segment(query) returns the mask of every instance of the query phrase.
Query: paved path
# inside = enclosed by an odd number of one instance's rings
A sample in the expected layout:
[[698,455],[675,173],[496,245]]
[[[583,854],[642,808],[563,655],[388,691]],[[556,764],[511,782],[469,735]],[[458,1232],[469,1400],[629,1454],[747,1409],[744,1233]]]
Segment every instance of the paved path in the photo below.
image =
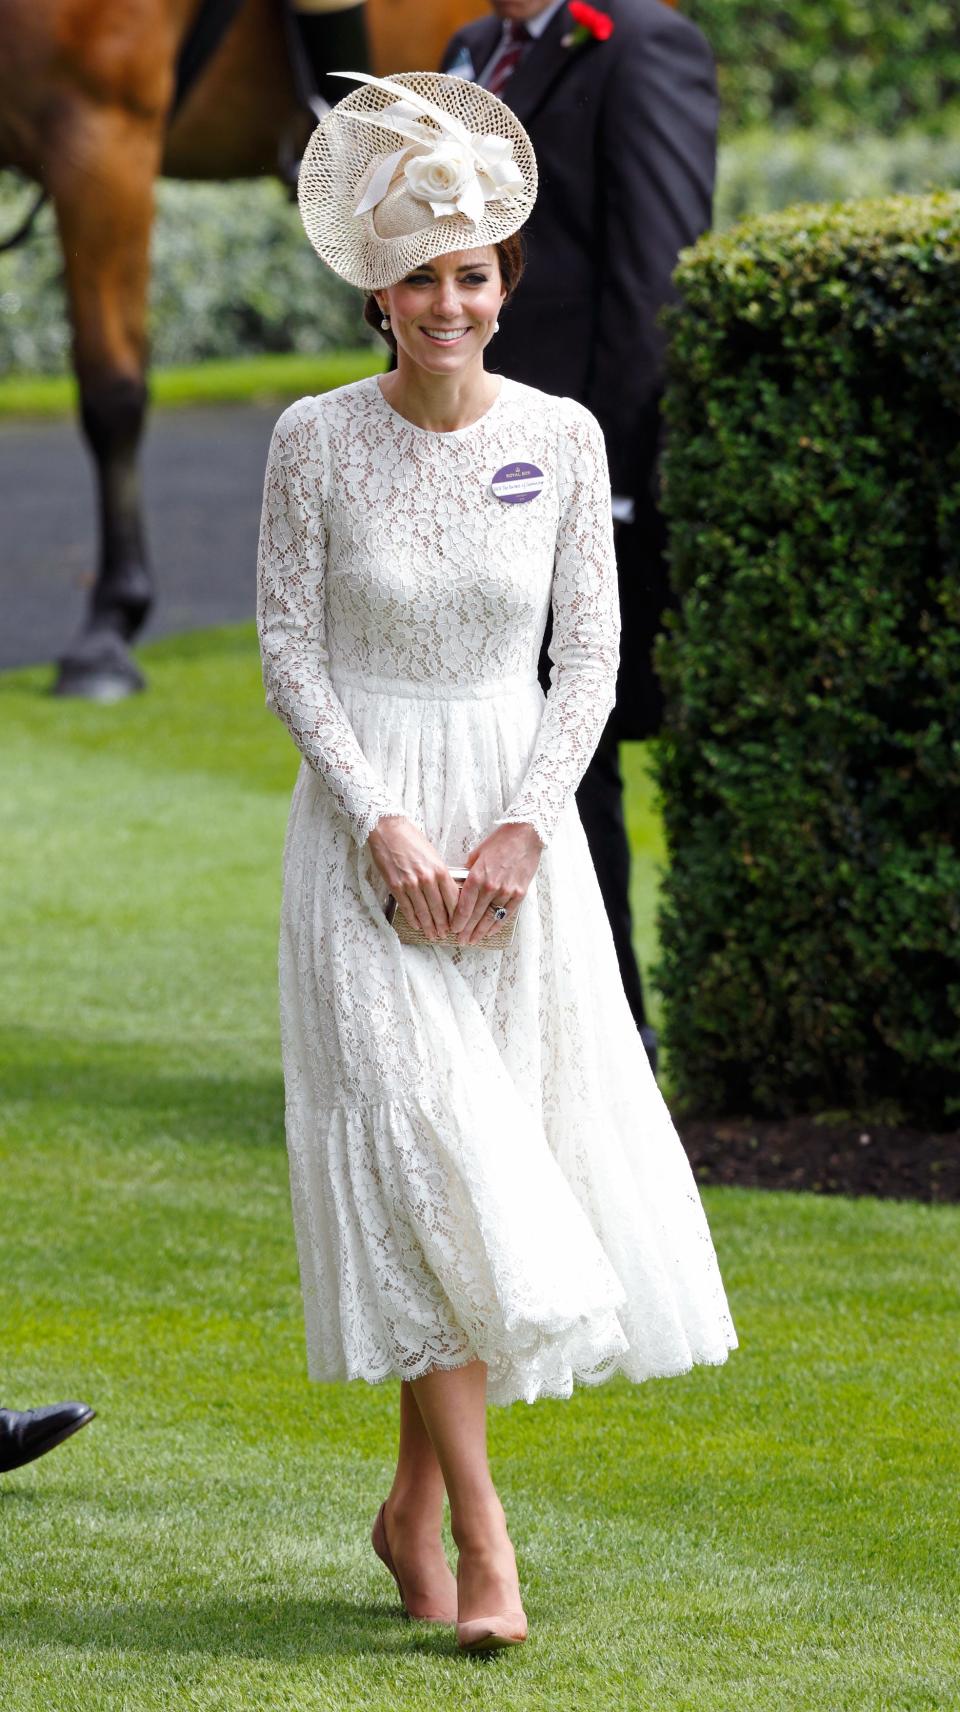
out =
[[[266,454],[272,427],[282,406],[154,410],[146,432],[142,465],[148,539],[156,581],[156,605],[140,640],[228,622],[244,621],[253,617],[256,543]],[[0,668],[50,661],[60,654],[80,624],[97,550],[96,512],[91,462],[75,422],[0,421]]]

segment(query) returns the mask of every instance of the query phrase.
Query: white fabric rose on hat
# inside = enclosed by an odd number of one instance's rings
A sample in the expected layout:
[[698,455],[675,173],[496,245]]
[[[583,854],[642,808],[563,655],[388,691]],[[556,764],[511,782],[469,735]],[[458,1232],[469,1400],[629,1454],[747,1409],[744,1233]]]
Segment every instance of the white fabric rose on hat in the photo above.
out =
[[514,157],[511,138],[472,132],[425,101],[419,105],[444,121],[442,130],[424,120],[410,100],[396,101],[379,114],[350,114],[355,123],[400,133],[408,139],[405,146],[382,156],[376,161],[355,212],[358,217],[376,206],[386,195],[402,162],[406,190],[416,199],[428,203],[435,218],[460,214],[476,225],[483,219],[487,201],[524,194],[524,177]]
[[466,144],[448,137],[436,143],[427,154],[419,154],[408,160],[404,169],[407,186],[415,197],[429,202],[435,218],[460,213],[476,224],[483,218],[487,200],[522,193],[524,179],[512,157],[512,144],[505,137],[474,135]]
[[475,220],[482,217],[484,201],[481,191],[479,211],[475,215],[460,205],[460,200],[470,191],[476,177],[472,150],[453,139],[441,139],[429,153],[415,156],[406,162],[404,174],[409,191],[420,200],[429,202],[435,217],[463,212]]

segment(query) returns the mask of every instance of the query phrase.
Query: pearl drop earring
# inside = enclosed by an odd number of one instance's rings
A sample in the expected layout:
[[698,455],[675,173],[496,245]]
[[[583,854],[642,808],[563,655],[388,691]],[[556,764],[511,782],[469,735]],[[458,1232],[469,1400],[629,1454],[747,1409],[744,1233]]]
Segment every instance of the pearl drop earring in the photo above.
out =
[[494,334],[500,330],[500,324],[498,320],[494,322],[493,330]]
[[383,315],[381,322],[381,328],[384,330],[388,330],[391,324],[389,315]]

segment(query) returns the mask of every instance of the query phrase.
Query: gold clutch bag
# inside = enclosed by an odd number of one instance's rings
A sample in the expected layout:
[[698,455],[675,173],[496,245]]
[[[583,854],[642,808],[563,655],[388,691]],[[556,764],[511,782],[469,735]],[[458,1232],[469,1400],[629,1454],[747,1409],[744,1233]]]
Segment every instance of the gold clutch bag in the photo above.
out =
[[[390,893],[385,908],[386,918],[393,927],[402,943],[421,946],[459,945],[457,939],[451,933],[435,940],[428,940],[418,925],[411,928],[398,906],[396,898]],[[506,919],[474,946],[463,948],[477,950],[506,948],[512,943],[516,929],[519,912],[519,906],[512,916]],[[449,871],[455,882],[461,887],[469,872],[466,868],[454,868]]]

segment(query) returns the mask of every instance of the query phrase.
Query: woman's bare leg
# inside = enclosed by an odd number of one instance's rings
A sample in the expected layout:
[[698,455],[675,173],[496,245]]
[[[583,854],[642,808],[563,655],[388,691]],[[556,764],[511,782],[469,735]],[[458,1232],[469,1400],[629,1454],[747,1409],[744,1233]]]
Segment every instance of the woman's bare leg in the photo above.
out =
[[390,1549],[400,1577],[408,1606],[413,1611],[449,1612],[452,1621],[456,1613],[456,1585],[443,1549],[441,1529],[445,1491],[442,1471],[410,1383],[400,1383],[400,1432],[397,1468],[385,1508],[384,1524]]
[[486,1411],[486,1365],[478,1361],[453,1370],[432,1372],[411,1383],[418,1406],[433,1445],[450,1501],[452,1533],[459,1551],[459,1614],[461,1621],[522,1610],[514,1554],[507,1532],[504,1512],[491,1477],[487,1454]]

